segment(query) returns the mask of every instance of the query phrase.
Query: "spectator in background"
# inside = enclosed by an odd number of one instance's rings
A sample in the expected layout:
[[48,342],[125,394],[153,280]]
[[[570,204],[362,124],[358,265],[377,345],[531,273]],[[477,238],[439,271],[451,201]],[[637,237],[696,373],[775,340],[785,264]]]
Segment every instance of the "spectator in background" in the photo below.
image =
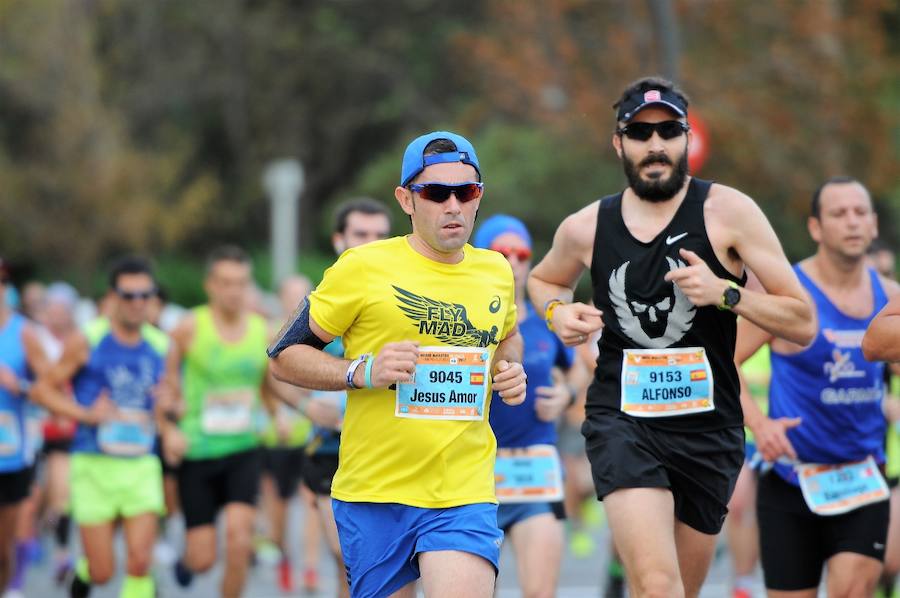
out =
[[885,244],[877,240],[875,240],[870,247],[867,253],[867,259],[869,266],[873,267],[879,274],[889,279],[896,280],[896,275],[895,252]]
[[[55,557],[55,577],[61,583],[72,564],[68,546],[69,542],[71,523],[69,512],[69,455],[75,432],[75,422],[67,417],[48,414],[43,423],[43,452],[45,468],[44,484],[45,518],[47,526],[53,529],[56,546]],[[52,363],[56,363],[61,356],[64,343],[77,330],[74,314],[79,298],[77,291],[68,283],[57,281],[49,285],[46,290],[43,309],[40,316],[43,332],[41,336],[45,352]]]
[[[300,490],[303,497],[302,504],[308,508],[305,520],[303,544],[305,564],[304,573],[304,590],[314,591],[317,586],[318,549],[321,536],[319,519],[312,493],[301,484],[302,474],[306,459],[305,448],[311,432],[311,422],[295,408],[279,401],[274,418],[270,418],[262,435],[264,470],[261,488],[263,513],[268,523],[268,540],[257,550],[257,555],[261,557],[265,554],[264,547],[277,554],[278,580],[280,589],[288,594],[294,588],[292,568],[286,537],[288,506],[290,499]],[[278,295],[281,313],[275,319],[273,334],[280,325],[311,290],[311,282],[305,276],[295,275],[287,278],[279,284]],[[292,404],[298,404],[309,396],[309,391],[295,386],[279,383],[281,389],[279,394],[288,398]]]
[[46,288],[44,284],[38,281],[29,281],[22,286],[20,311],[27,317],[33,321],[40,321],[41,317],[40,315],[45,305]]

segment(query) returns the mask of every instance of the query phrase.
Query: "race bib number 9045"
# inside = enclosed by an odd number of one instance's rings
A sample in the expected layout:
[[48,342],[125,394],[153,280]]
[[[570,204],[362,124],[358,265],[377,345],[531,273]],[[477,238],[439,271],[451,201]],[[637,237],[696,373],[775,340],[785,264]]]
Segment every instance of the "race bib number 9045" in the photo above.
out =
[[426,419],[483,421],[487,395],[490,354],[485,348],[421,347],[412,382],[397,384],[395,413],[397,417]]

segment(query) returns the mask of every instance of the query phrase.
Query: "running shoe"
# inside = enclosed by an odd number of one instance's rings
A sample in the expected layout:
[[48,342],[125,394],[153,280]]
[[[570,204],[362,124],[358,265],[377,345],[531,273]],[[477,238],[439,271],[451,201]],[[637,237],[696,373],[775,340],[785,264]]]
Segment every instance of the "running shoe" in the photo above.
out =
[[595,542],[591,535],[582,530],[572,532],[569,549],[571,553],[575,558],[584,559],[591,557],[595,553],[596,546]]
[[318,571],[314,568],[305,568],[303,575],[303,587],[305,592],[310,593],[317,593],[319,588],[318,579]]
[[625,578],[613,576],[608,576],[604,594],[604,598],[625,598],[626,596]]
[[69,574],[72,570],[74,565],[71,556],[65,556],[58,559],[55,565],[54,572],[54,580],[57,586],[62,586],[68,578]]
[[173,571],[176,582],[181,588],[185,588],[191,585],[194,574],[182,562],[180,558],[174,562]]
[[278,564],[278,581],[280,590],[285,593],[289,593],[293,592],[293,585],[292,572],[290,560],[286,558],[282,558]]
[[281,551],[277,545],[268,539],[258,539],[255,544],[255,554],[256,562],[263,565],[269,565],[273,566],[278,565],[282,559],[282,555]]

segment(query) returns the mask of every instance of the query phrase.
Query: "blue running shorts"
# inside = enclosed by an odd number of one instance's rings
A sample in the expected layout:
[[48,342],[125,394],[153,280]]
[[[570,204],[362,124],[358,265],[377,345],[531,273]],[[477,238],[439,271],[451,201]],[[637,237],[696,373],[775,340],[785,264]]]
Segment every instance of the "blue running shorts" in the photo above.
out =
[[552,509],[550,503],[541,502],[539,503],[527,503],[505,504],[500,505],[498,509],[498,527],[505,533],[509,533],[510,528],[514,525],[532,517],[546,513],[551,513]]
[[392,503],[345,502],[332,498],[332,504],[352,598],[379,598],[387,596],[420,577],[417,555],[422,552],[439,551],[460,551],[480,556],[492,564],[497,572],[503,536],[497,525],[497,504],[483,503],[446,508],[421,508]]

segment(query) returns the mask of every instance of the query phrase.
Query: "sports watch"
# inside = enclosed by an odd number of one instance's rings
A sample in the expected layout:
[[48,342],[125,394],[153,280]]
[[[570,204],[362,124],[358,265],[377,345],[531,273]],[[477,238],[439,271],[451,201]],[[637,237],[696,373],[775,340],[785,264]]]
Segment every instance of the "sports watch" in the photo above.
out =
[[728,286],[723,293],[721,303],[718,307],[722,310],[729,310],[734,308],[739,302],[741,298],[740,286],[733,281],[728,280],[727,282]]

